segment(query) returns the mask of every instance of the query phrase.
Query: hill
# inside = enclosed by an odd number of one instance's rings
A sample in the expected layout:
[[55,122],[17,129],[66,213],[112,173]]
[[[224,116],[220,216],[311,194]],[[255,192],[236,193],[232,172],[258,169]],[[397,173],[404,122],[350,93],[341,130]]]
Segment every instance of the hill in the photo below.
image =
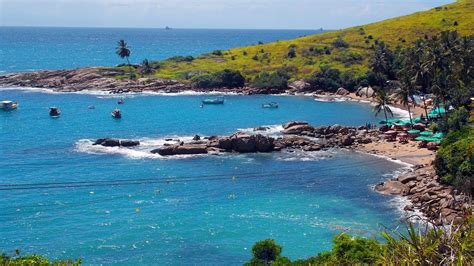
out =
[[474,35],[474,0],[460,0],[456,2],[429,10],[370,24],[300,38],[292,40],[275,42],[232,49],[224,51],[217,51],[194,58],[190,57],[177,57],[154,63],[157,68],[156,77],[186,80],[197,74],[211,73],[225,69],[238,70],[249,80],[262,71],[273,71],[284,68],[291,73],[293,79],[307,77],[324,66],[329,66],[344,71],[352,71],[356,76],[363,75],[367,70],[368,59],[371,49],[376,42],[384,41],[393,49],[398,46],[404,47],[421,38],[438,34],[442,31],[455,30],[462,35]]

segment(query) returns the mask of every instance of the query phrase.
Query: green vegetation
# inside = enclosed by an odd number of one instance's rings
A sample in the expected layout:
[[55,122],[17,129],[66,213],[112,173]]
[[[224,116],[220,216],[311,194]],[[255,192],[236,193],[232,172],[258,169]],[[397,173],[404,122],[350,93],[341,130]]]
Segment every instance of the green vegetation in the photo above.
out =
[[19,266],[30,265],[47,266],[51,265],[58,266],[73,266],[81,264],[81,260],[74,260],[76,261],[68,260],[63,260],[51,261],[42,256],[38,255],[31,255],[21,256],[19,250],[17,250],[14,256],[9,256],[5,254],[0,254],[0,265],[13,266]]
[[281,89],[283,91],[287,88],[288,84],[288,76],[283,74],[279,72],[263,72],[259,74],[258,74],[254,80],[252,81],[252,85],[257,88],[277,89]]
[[191,79],[194,85],[200,88],[215,88],[219,87],[236,88],[243,87],[245,84],[245,79],[240,73],[240,72],[227,69],[211,74],[206,74],[195,76]]
[[[375,46],[382,41],[389,47],[408,47],[414,44],[416,40],[437,35],[443,31],[451,31],[455,30],[462,36],[472,35],[474,31],[474,2],[470,0],[460,0],[455,3],[406,16],[391,19],[371,24],[309,36],[287,41],[281,41],[232,49],[225,51],[216,51],[210,54],[200,56],[192,61],[178,62],[171,60],[162,61],[162,66],[156,73],[157,77],[179,79],[190,77],[189,73],[212,73],[228,69],[240,71],[247,80],[253,80],[261,72],[271,72],[283,67],[293,67],[298,70],[292,74],[292,79],[310,78],[322,65],[339,70],[341,73],[351,71],[356,79],[365,75],[368,70],[369,58]],[[262,60],[262,48],[265,52],[267,59]]]
[[291,265],[298,266],[321,265],[472,265],[474,261],[474,229],[472,219],[467,219],[465,223],[448,229],[435,226],[427,226],[422,229],[416,229],[412,224],[408,225],[405,234],[396,232],[392,233],[387,231],[382,233],[383,241],[350,236],[344,233],[335,236],[333,240],[334,244],[331,251],[326,251],[309,258],[292,261],[288,258],[281,256],[282,248],[273,240],[268,240],[257,242],[252,249],[254,257],[245,265]]
[[[469,194],[474,194],[474,128],[471,126],[465,126],[460,130],[451,131],[443,141],[442,140],[441,146],[437,153],[435,161],[435,166],[438,174],[442,179],[444,181],[455,186],[459,190]],[[466,119],[467,117],[467,111],[466,114]]]

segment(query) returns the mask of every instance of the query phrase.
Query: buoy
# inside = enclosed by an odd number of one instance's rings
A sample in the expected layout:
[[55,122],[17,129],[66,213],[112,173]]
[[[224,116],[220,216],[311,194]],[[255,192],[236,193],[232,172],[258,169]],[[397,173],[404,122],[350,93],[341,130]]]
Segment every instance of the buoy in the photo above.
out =
[[136,213],[140,213],[140,208],[137,208],[135,209]]

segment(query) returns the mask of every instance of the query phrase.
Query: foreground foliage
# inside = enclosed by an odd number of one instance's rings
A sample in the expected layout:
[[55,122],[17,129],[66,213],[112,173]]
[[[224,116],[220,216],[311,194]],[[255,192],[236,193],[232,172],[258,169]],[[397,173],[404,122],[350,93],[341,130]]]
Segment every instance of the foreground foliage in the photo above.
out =
[[9,256],[5,254],[0,254],[0,265],[11,266],[21,266],[25,265],[34,266],[38,265],[44,266],[48,265],[61,266],[71,266],[80,265],[82,261],[78,260],[73,261],[71,260],[63,260],[51,261],[42,256],[38,255],[31,255],[21,256],[19,251],[17,250],[14,256]]
[[450,132],[442,143],[440,148],[437,153],[435,161],[435,166],[438,174],[442,179],[444,181],[455,186],[459,190],[470,194],[474,194],[474,128],[471,126],[464,126],[461,130]]
[[[254,256],[246,265],[353,265],[472,265],[474,261],[474,233],[472,219],[466,219],[465,223],[461,225],[448,227],[427,226],[421,229],[417,229],[411,223],[407,226],[406,233],[393,233],[386,231],[382,233],[384,241],[350,236],[344,233],[333,238],[334,245],[331,251],[322,252],[313,257],[292,261],[286,257],[280,256],[282,249],[274,240],[269,239],[257,242],[252,250],[258,250],[259,252],[253,252]],[[264,256],[260,254],[272,254],[272,256]]]

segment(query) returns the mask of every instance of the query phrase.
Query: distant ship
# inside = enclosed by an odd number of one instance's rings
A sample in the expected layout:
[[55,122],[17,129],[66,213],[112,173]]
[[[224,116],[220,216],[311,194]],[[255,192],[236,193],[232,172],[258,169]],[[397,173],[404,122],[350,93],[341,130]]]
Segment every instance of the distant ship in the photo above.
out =
[[168,25],[167,27],[166,25],[165,30],[171,30],[172,28],[171,29]]

